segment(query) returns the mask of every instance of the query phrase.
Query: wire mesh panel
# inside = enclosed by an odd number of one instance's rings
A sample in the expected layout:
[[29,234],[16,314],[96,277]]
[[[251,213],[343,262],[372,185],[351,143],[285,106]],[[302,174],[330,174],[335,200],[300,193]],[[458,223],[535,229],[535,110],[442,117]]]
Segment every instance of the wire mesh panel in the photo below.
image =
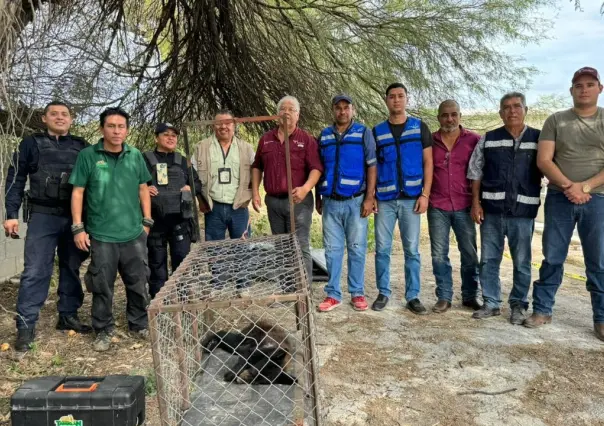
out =
[[319,425],[317,366],[314,343],[314,325],[306,274],[298,241],[293,233],[245,240],[228,240],[196,244],[156,297],[149,308],[150,327],[162,425]]

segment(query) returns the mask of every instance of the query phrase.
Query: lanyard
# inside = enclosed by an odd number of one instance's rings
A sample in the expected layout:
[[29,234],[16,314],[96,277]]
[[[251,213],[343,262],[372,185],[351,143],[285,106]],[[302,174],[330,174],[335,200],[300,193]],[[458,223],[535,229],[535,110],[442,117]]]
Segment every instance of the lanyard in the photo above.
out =
[[221,154],[222,152],[223,160],[223,165],[226,166],[226,160],[230,152],[230,149],[232,145],[232,142],[230,146],[229,144],[229,147],[226,152],[226,155],[222,147],[219,143]]

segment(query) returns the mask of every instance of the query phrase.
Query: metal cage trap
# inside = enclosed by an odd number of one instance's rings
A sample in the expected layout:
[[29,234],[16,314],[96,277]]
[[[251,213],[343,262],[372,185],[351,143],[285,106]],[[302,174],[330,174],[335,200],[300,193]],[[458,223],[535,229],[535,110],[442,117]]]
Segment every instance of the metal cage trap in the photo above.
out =
[[257,238],[197,243],[152,302],[148,310],[153,357],[162,426],[216,425],[227,426],[321,425],[318,388],[318,365],[314,337],[314,312],[310,309],[311,297],[300,247],[294,233]]

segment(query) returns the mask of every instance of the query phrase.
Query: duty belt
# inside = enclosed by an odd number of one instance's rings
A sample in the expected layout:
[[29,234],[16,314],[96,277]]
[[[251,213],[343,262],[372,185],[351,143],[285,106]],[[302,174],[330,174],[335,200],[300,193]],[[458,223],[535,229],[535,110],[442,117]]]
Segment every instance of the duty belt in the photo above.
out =
[[31,203],[31,213],[38,213],[54,215],[61,216],[66,216],[70,215],[70,210],[66,208],[58,206],[54,207],[40,205]]

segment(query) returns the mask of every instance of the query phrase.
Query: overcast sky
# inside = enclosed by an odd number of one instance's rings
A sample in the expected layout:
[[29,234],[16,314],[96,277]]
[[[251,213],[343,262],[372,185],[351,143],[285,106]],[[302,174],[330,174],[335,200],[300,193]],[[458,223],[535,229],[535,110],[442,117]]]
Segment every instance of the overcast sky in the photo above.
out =
[[[531,105],[538,100],[539,96],[554,94],[568,96],[568,90],[573,72],[583,66],[591,66],[597,68],[601,76],[604,74],[604,17],[600,14],[601,0],[581,0],[582,11],[575,11],[574,2],[566,0],[560,0],[560,10],[544,10],[544,16],[553,19],[554,24],[549,32],[550,39],[543,41],[540,45],[524,46],[509,46],[511,52],[523,56],[526,65],[534,65],[542,73],[534,78],[531,87],[527,92],[527,103]],[[604,93],[599,100],[599,105],[604,106]]]

